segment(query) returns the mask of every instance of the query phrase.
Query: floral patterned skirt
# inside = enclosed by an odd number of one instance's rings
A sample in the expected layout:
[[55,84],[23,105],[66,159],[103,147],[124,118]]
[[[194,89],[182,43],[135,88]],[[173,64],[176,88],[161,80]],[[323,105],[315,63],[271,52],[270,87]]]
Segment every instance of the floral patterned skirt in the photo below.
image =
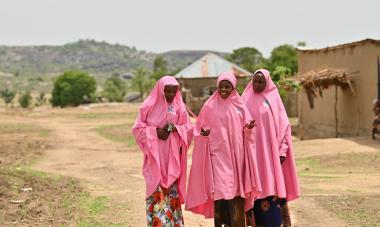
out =
[[181,206],[178,193],[177,183],[175,183],[167,189],[160,186],[155,190],[153,194],[146,199],[146,209],[147,227],[184,227],[184,221],[182,213]]

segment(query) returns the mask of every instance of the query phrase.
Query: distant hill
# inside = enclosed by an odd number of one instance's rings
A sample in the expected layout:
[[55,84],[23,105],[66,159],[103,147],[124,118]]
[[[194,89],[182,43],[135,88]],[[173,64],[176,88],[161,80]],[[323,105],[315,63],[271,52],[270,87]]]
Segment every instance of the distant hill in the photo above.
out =
[[[138,50],[136,48],[118,44],[112,44],[90,40],[80,40],[80,41],[59,46],[0,46],[0,74],[7,75],[11,74],[16,75],[55,75],[69,69],[77,69],[86,71],[93,74],[108,75],[115,73],[120,73],[129,72],[139,66],[152,67],[153,60],[158,54],[150,52]],[[171,51],[159,54],[169,61],[169,69],[174,70],[181,69],[210,51]],[[222,56],[226,56],[226,53],[213,52]]]

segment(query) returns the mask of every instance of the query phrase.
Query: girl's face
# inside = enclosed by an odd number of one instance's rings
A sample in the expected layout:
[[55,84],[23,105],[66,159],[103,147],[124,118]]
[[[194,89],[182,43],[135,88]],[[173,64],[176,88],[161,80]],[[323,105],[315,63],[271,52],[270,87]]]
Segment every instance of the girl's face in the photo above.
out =
[[168,103],[171,103],[174,99],[178,90],[178,86],[174,85],[166,85],[164,89],[165,98]]
[[267,83],[264,75],[260,72],[259,72],[255,74],[252,80],[252,86],[255,93],[259,93],[263,92],[265,88]]
[[218,92],[220,96],[224,99],[228,98],[233,90],[234,89],[232,85],[229,81],[225,80],[221,80],[223,81],[219,82],[218,87]]

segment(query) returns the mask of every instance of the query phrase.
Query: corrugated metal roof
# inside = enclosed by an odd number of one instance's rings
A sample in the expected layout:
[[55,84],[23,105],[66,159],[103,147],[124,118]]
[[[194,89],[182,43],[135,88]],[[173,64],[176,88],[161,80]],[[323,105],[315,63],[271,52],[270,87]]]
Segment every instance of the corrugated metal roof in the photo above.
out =
[[225,72],[234,72],[235,76],[242,77],[251,75],[252,73],[236,65],[217,55],[212,53],[209,53],[197,60],[187,67],[183,69],[174,76],[177,78],[192,78],[213,77],[217,77],[220,73]]

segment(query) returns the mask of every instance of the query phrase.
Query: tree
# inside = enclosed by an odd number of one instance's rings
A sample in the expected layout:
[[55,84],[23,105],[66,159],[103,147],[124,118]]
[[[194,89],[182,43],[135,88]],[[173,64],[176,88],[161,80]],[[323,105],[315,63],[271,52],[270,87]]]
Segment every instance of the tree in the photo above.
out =
[[16,95],[16,92],[14,91],[12,91],[7,88],[6,89],[1,91],[0,94],[3,100],[8,107],[8,105],[10,102],[11,104]]
[[259,68],[259,67],[262,63],[264,58],[263,57],[262,53],[255,48],[251,47],[245,47],[233,50],[233,53],[228,56],[227,55],[227,59],[233,62],[243,68],[251,72],[253,72]]
[[30,106],[32,99],[32,97],[30,93],[28,92],[23,93],[19,98],[18,101],[21,107],[24,108],[28,108]]
[[297,47],[306,47],[306,42],[304,41],[301,41],[297,42]]
[[66,71],[56,79],[52,93],[52,105],[55,106],[65,107],[68,106],[77,106],[91,100],[90,100],[96,90],[96,83],[95,79],[84,72],[78,71]]
[[162,77],[168,74],[168,62],[161,56],[156,56],[156,57],[153,63],[153,69],[152,78],[156,80],[156,81],[160,79]]
[[126,85],[124,81],[118,76],[112,76],[105,81],[104,89],[102,93],[102,96],[106,98],[110,102],[122,102],[124,97],[126,93]]
[[47,100],[46,101],[45,93],[41,92],[37,98],[36,97],[36,101],[35,106],[41,106],[45,104]]
[[143,100],[144,96],[152,87],[154,83],[154,81],[149,77],[149,73],[147,69],[142,67],[138,67],[134,72],[134,76],[132,79],[132,89],[140,93],[140,99]]
[[288,44],[284,44],[274,48],[271,53],[267,67],[269,70],[273,72],[277,66],[283,66],[287,67],[291,69],[291,74],[297,73],[298,69],[297,54],[296,50],[294,46]]
[[289,68],[285,66],[277,66],[271,74],[271,76],[272,80],[276,82],[282,79],[283,78],[287,78],[292,75],[292,70]]
[[278,88],[279,93],[283,101],[284,100],[286,99],[289,92],[299,91],[300,87],[299,83],[295,80],[295,79],[291,77],[293,75],[291,69],[287,67],[283,66],[277,66],[271,75],[272,78]]

